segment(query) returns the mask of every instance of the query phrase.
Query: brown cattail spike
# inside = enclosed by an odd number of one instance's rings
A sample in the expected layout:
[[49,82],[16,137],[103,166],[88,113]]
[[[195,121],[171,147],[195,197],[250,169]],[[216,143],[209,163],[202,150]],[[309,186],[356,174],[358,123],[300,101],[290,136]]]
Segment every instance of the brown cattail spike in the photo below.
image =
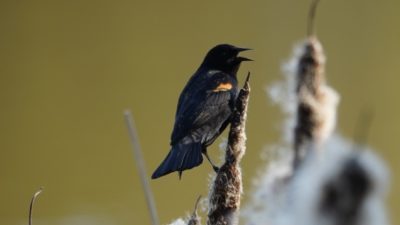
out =
[[301,45],[301,53],[297,57],[296,80],[296,92],[298,101],[297,106],[297,119],[294,132],[294,147],[295,151],[294,164],[295,169],[305,156],[309,150],[318,140],[319,135],[324,129],[325,124],[328,124],[325,117],[322,106],[324,104],[325,92],[325,76],[324,72],[325,62],[325,56],[321,45],[315,37],[310,37]]
[[245,152],[245,142],[246,138],[245,131],[245,126],[247,115],[247,108],[249,97],[250,89],[248,80],[250,73],[249,73],[244,86],[240,92],[236,102],[236,107],[234,112],[232,118],[225,158],[225,162],[219,170],[211,186],[209,198],[209,208],[207,225],[230,225],[238,223],[238,214],[242,190],[242,179],[241,170],[239,164]]

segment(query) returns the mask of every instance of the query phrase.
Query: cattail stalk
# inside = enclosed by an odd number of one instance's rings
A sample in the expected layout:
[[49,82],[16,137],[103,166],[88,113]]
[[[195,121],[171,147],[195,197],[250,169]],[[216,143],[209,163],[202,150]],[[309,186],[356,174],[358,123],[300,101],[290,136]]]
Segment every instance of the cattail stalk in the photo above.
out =
[[250,91],[249,82],[250,72],[246,79],[244,86],[239,93],[236,103],[236,107],[233,113],[224,163],[219,170],[212,184],[209,197],[208,225],[229,225],[238,223],[238,215],[242,191],[242,179],[241,170],[239,164],[245,152],[245,140],[246,142],[245,126],[247,115],[247,109]]
[[326,85],[325,70],[325,55],[322,46],[314,33],[314,23],[317,6],[320,0],[313,0],[310,7],[307,31],[307,38],[300,48],[300,52],[295,56],[296,60],[296,67],[294,73],[296,81],[297,109],[296,116],[296,124],[294,130],[294,152],[295,150],[293,165],[295,170],[311,150],[319,148],[322,143],[331,133],[334,127],[336,118],[336,107],[338,99],[336,92]]

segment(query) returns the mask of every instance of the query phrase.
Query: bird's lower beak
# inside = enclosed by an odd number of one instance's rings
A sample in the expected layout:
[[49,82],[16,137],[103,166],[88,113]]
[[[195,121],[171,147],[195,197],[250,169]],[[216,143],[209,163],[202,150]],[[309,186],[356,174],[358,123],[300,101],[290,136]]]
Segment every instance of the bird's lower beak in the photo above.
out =
[[255,61],[251,59],[245,57],[239,56],[238,58],[237,56],[237,60],[241,62],[244,61]]

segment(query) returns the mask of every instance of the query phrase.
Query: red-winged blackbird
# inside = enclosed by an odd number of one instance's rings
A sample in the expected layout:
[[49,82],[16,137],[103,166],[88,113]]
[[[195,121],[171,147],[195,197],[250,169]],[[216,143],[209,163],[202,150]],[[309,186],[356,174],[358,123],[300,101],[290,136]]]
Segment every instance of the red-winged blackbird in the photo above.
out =
[[195,167],[201,164],[203,160],[202,153],[204,154],[213,166],[215,171],[219,168],[214,166],[207,154],[207,146],[211,145],[214,141],[223,131],[229,123],[234,108],[234,104],[238,93],[238,87],[236,74],[242,61],[249,61],[250,59],[238,56],[239,52],[250,49],[245,48],[241,48],[226,44],[222,44],[216,46],[209,51],[199,68],[187,83],[180,96],[175,117],[175,122],[170,144],[172,148],[164,160],[152,175],[152,179],[160,177],[175,171],[179,171],[179,177],[181,177],[182,171]]

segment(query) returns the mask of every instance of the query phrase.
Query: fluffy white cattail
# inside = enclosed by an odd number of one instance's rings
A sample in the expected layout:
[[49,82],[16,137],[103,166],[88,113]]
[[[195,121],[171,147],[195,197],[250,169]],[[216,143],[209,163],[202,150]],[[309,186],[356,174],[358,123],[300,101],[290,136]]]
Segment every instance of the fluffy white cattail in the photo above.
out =
[[[319,145],[324,142],[334,129],[336,122],[336,110],[339,100],[339,95],[330,87],[326,84],[325,71],[325,66],[326,58],[324,54],[322,46],[316,37],[311,37],[294,47],[293,55],[288,62],[284,64],[282,68],[285,80],[274,84],[267,90],[272,102],[279,104],[282,110],[287,116],[283,130],[283,134],[284,142],[293,145],[295,149],[295,160],[300,162],[306,153],[305,149],[319,148]],[[314,143],[318,146],[309,146]]]
[[232,117],[231,124],[226,151],[224,164],[220,168],[212,182],[209,193],[209,204],[207,225],[230,225],[238,223],[238,214],[240,205],[242,190],[242,178],[241,169],[239,164],[245,152],[246,147],[245,144],[246,139],[245,130],[245,126],[247,115],[247,108],[249,97],[250,89],[248,81],[249,79],[249,74],[243,87],[238,96],[235,109]]
[[325,64],[326,58],[324,54],[322,46],[316,37],[309,37],[300,46],[293,56],[292,63],[293,66],[292,71],[296,83],[295,92],[297,96],[297,104],[294,132],[294,148],[295,152],[294,159],[294,167],[298,166],[307,154],[311,151],[321,149],[321,145],[333,131],[336,121],[336,109],[338,101],[338,96],[333,89],[326,85],[325,70]]

